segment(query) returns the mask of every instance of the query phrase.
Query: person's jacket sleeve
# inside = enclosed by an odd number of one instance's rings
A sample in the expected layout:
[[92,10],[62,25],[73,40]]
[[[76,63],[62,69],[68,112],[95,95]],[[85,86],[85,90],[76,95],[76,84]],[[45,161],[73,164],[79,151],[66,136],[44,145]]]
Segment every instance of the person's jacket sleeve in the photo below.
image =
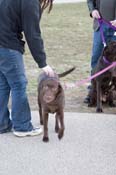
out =
[[[98,3],[98,1],[96,0],[87,0],[88,10],[89,8],[90,15],[92,18],[92,11],[96,9],[99,10]],[[93,22],[94,20],[93,25],[94,32],[95,30],[96,32],[99,28],[99,24],[97,20],[97,19],[94,18]]]
[[90,16],[92,17],[91,13],[92,13],[93,10],[97,9],[96,4],[96,0],[87,0],[88,10],[89,8]]
[[22,0],[21,8],[22,12],[21,21],[22,21],[22,25],[25,37],[30,50],[33,57],[37,63],[40,68],[45,67],[46,65],[46,54],[45,54],[43,41],[41,36],[40,25],[39,26],[41,15],[41,8],[38,0]]

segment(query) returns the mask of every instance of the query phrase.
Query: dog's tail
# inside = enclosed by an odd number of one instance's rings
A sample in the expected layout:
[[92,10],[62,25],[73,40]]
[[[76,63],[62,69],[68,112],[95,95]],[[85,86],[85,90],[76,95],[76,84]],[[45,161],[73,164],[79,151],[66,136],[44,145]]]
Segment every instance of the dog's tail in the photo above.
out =
[[62,73],[58,74],[59,79],[60,78],[65,76],[70,73],[76,69],[76,67],[72,67],[72,68]]

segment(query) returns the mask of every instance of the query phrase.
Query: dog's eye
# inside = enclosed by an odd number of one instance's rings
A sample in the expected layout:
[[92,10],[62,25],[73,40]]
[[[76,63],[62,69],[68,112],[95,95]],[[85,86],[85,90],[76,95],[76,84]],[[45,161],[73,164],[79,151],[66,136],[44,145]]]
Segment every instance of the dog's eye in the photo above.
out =
[[43,88],[44,90],[48,90],[48,86],[44,86]]

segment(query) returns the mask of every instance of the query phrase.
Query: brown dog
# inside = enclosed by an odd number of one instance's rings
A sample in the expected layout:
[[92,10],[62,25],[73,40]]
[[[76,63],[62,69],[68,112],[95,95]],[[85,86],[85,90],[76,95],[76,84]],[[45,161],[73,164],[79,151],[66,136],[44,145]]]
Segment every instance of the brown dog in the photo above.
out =
[[[48,132],[48,117],[49,113],[56,113],[55,117],[56,119],[55,126],[55,130],[58,134],[58,138],[60,139],[63,137],[64,131],[64,106],[65,100],[64,95],[64,91],[59,80],[59,77],[62,77],[68,74],[74,70],[75,69],[73,66],[73,68],[61,74],[55,74],[55,77],[49,77],[44,73],[40,74],[39,78],[38,89],[38,101],[39,111],[40,119],[40,123],[44,125],[44,133],[43,140],[44,142],[48,142],[49,141]],[[60,127],[59,125],[60,122]]]
[[[102,107],[102,97],[106,95],[107,100],[110,106],[114,106],[113,101],[113,90],[116,90],[116,69],[115,67],[102,74],[96,78],[92,80],[92,88],[91,88],[89,96],[90,96],[90,104],[87,105],[91,106],[97,103],[97,107],[96,112],[103,112]],[[98,61],[98,63],[94,70],[93,74],[94,74],[100,71],[109,66],[112,62],[116,61],[116,41],[113,41],[109,43],[108,44],[104,49],[102,54]]]

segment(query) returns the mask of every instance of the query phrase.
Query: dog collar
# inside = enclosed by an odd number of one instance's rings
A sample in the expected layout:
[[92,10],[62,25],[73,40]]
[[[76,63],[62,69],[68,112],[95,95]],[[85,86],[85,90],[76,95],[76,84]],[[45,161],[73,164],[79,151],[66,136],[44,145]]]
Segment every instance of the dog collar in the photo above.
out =
[[107,58],[103,56],[103,61],[107,64],[111,64],[111,63]]

